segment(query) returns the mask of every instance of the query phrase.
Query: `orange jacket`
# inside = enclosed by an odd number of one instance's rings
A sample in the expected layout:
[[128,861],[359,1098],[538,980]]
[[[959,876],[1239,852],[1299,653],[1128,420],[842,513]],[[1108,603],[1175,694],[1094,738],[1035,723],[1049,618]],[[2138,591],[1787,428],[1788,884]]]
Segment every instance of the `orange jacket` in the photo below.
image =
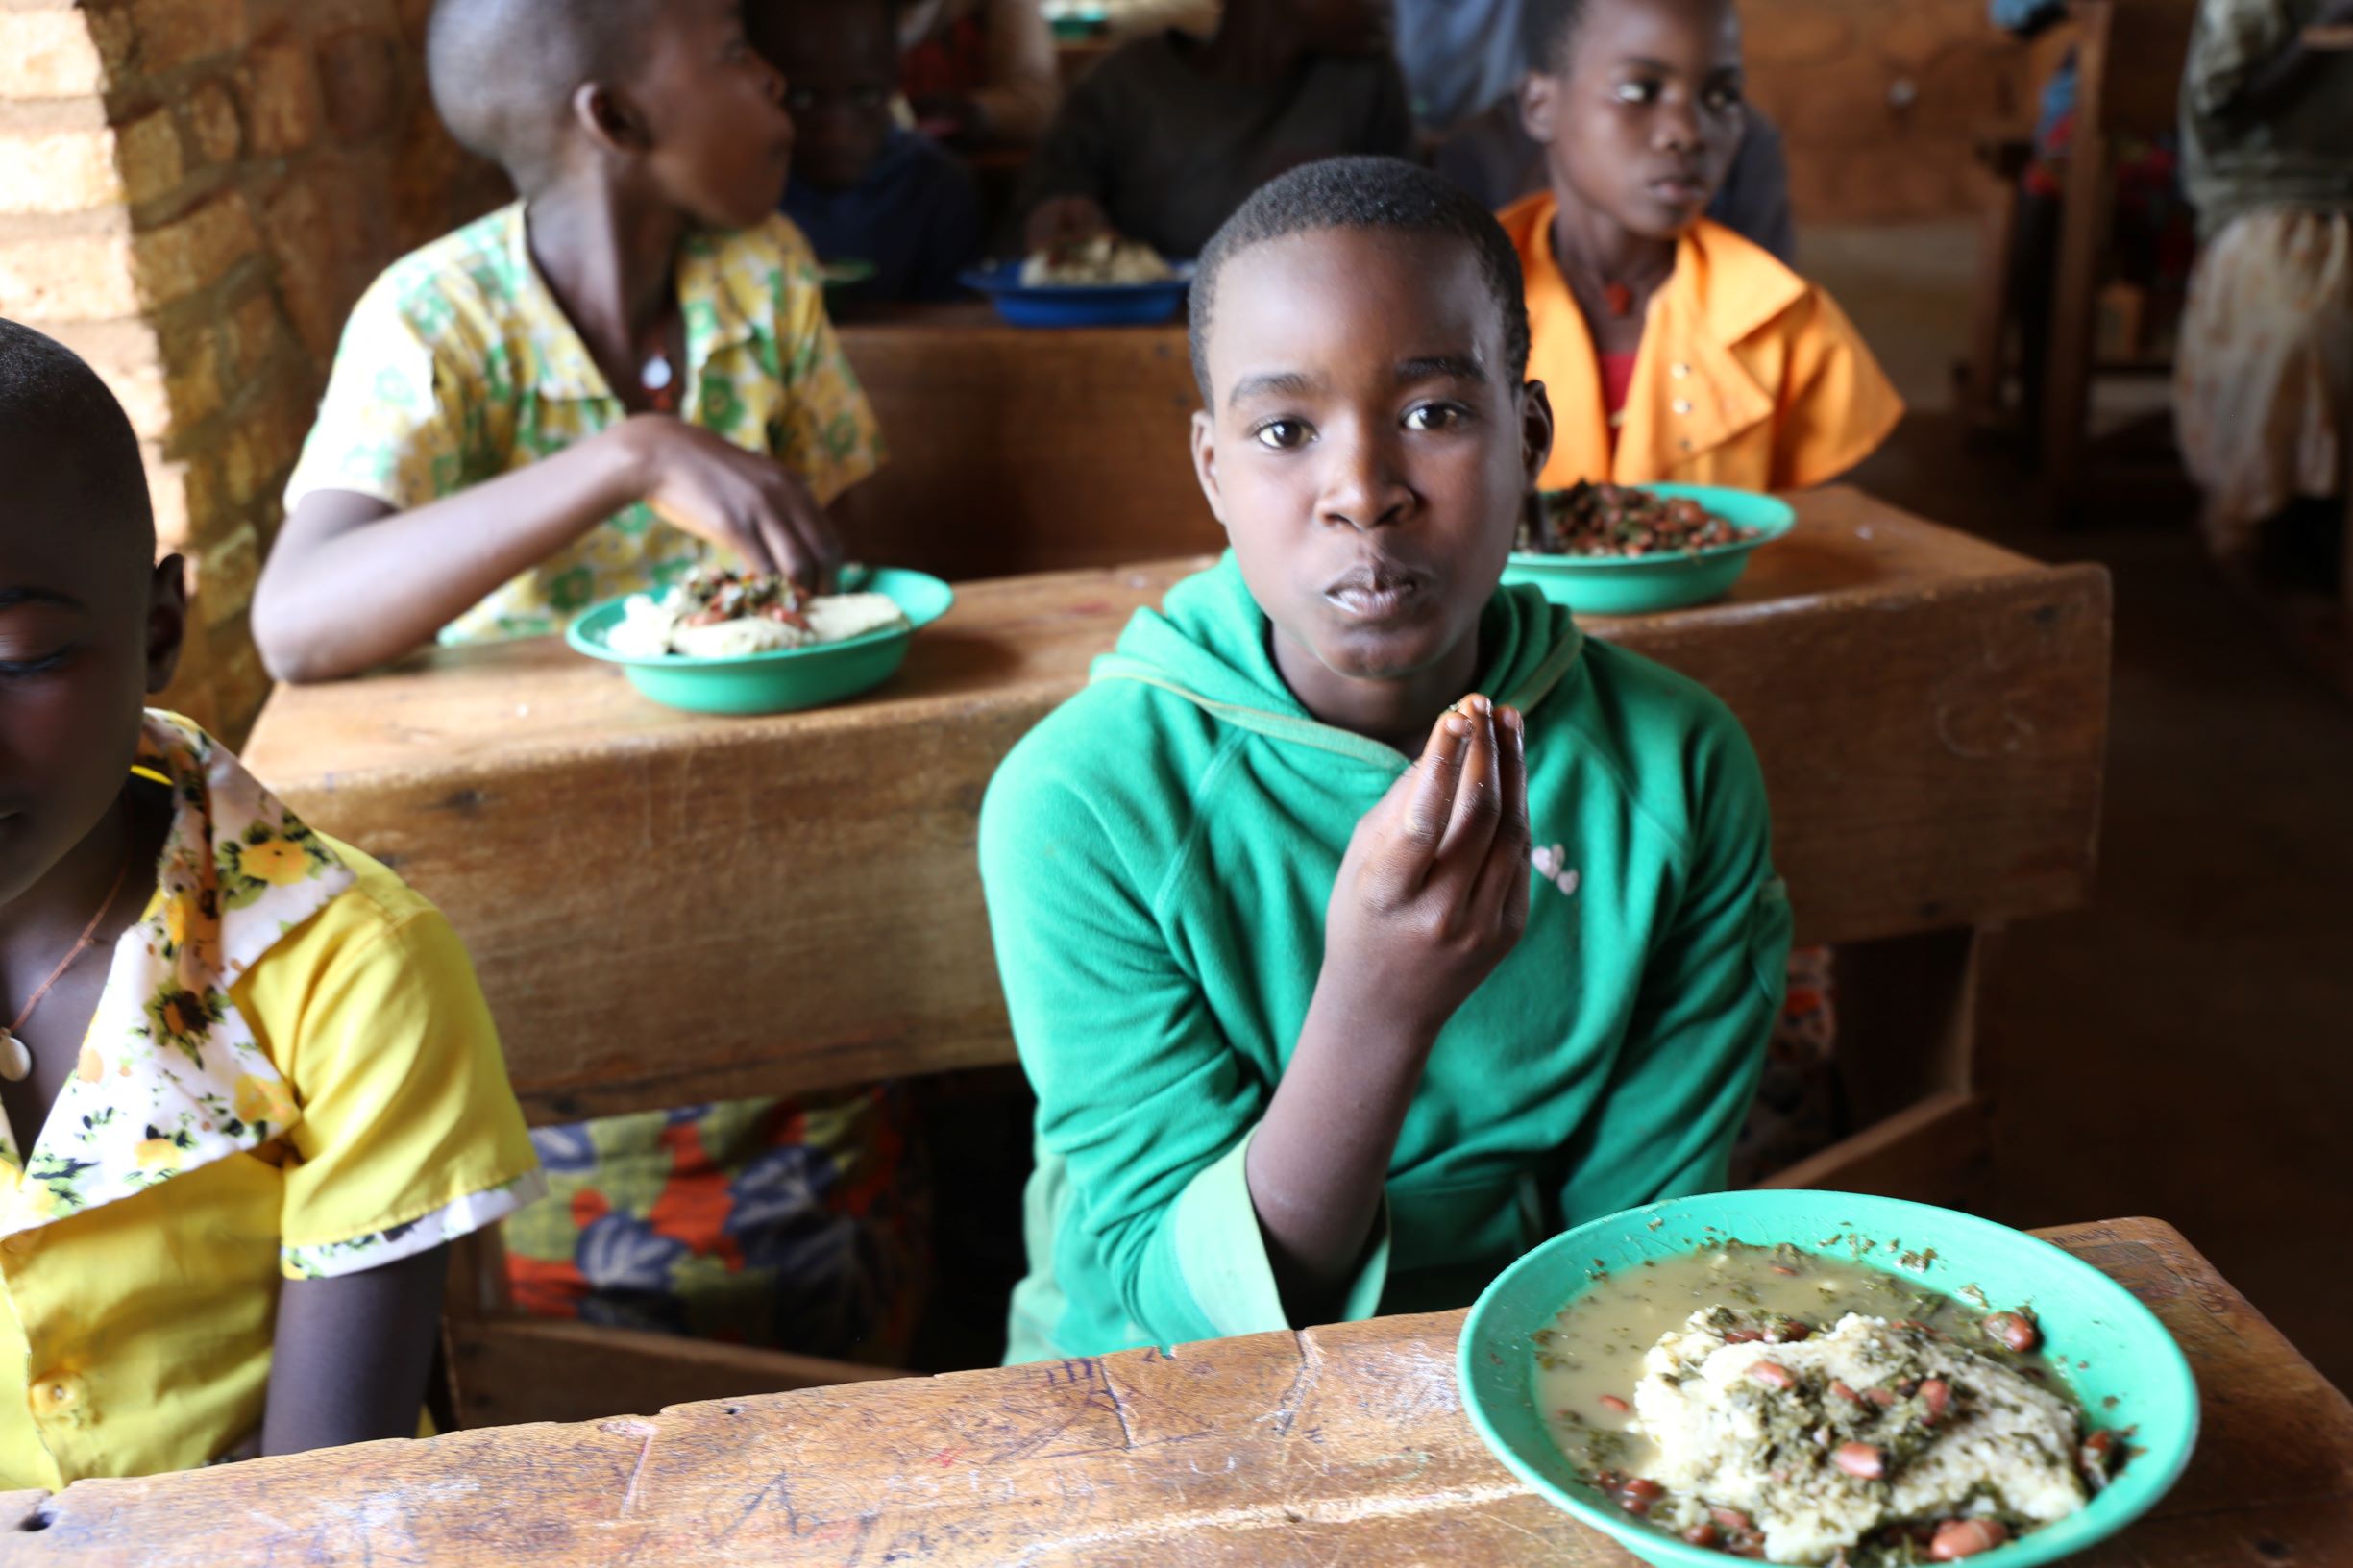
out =
[[1681,237],[1673,273],[1649,303],[1638,357],[1613,453],[1591,335],[1554,256],[1556,198],[1545,191],[1517,202],[1498,214],[1522,260],[1532,342],[1530,376],[1548,385],[1556,421],[1556,441],[1540,483],[1554,489],[1583,479],[1631,483],[1663,480],[1725,485],[1759,491],[1799,489],[1826,482],[1869,455],[1899,423],[1903,404],[1851,322],[1826,293],[1732,231],[1703,219]]

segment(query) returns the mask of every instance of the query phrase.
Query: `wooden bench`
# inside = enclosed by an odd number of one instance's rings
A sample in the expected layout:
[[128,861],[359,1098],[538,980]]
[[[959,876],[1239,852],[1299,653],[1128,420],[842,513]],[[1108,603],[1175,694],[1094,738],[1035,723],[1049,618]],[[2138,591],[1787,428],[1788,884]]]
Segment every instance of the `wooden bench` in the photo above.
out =
[[[1095,1565],[1547,1565],[1613,1568],[1632,1561],[1620,1548],[1528,1490],[1484,1449],[1462,1411],[1453,1374],[1459,1312],[1206,1342],[1181,1348],[769,1397],[735,1398],[589,1423],[464,1433],[421,1443],[381,1443],[139,1480],[80,1482],[58,1496],[28,1491],[0,1498],[1,1559],[56,1568],[193,1568],[222,1563],[496,1563],[507,1568],[611,1568],[650,1561],[684,1568],[722,1564]],[[2353,1560],[2353,1408],[2179,1235],[2156,1220],[2121,1219],[2040,1233],[2132,1289],[2177,1337],[2205,1394],[2202,1432],[2189,1469],[2151,1512],[2081,1561],[2110,1564],[2340,1564]]]
[[1202,498],[1188,456],[1190,415],[1200,405],[1182,326],[1044,331],[1006,327],[976,304],[895,312],[844,324],[839,334],[891,444],[889,463],[845,499],[851,550],[859,558],[925,570],[957,579],[1090,568],[1224,548],[1223,534]]
[[[245,750],[248,762],[304,818],[381,856],[443,907],[475,955],[527,1113],[540,1123],[748,1094],[799,1092],[1014,1060],[972,854],[976,811],[994,764],[1029,726],[1075,689],[1128,618],[1199,561],[968,584],[951,614],[917,638],[901,674],[865,700],[805,714],[733,721],[664,710],[551,639],[427,655],[365,680],[277,692]],[[1716,690],[1744,721],[1761,756],[1801,942],[1842,944],[1842,1046],[1857,1113],[1878,1124],[1781,1178],[1936,1199],[1965,1194],[1988,1151],[1988,1109],[1973,1076],[1972,999],[1981,932],[2081,903],[2092,880],[2105,737],[2110,624],[2109,582],[2098,567],[2047,567],[1840,489],[1802,497],[1794,534],[1762,551],[1729,600],[1696,610],[1593,624],[1597,632],[1680,669]],[[650,1367],[677,1342],[508,1317],[488,1259],[453,1305],[453,1350],[463,1420],[514,1419],[612,1392],[619,1366]],[[856,1373],[711,1345],[695,1349],[688,1388],[735,1394]]]

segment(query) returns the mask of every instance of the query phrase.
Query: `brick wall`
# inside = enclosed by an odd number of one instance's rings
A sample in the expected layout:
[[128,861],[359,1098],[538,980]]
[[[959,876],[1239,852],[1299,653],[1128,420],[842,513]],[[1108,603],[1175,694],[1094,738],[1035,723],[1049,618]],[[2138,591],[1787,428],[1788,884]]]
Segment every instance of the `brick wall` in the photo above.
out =
[[184,672],[167,699],[232,738],[241,738],[268,689],[245,624],[256,571],[280,518],[279,502],[351,303],[388,260],[504,199],[502,177],[462,154],[440,130],[424,89],[420,44],[429,0],[0,0],[0,314],[36,325],[89,358],[124,404],[144,445],[163,548],[186,553],[197,603]]

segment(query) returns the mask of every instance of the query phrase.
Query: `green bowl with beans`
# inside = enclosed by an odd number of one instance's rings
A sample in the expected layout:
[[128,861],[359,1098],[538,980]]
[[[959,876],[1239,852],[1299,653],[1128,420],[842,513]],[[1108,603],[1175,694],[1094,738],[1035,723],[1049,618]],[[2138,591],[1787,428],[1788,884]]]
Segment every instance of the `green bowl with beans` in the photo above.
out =
[[1609,1274],[1736,1240],[1876,1268],[1946,1296],[2030,1311],[2046,1339],[2052,1368],[2094,1433],[2107,1430],[2122,1442],[2123,1461],[2077,1512],[1967,1557],[1981,1568],[2021,1568],[2064,1559],[2112,1535],[2153,1507],[2177,1481],[2190,1459],[2199,1430],[2199,1395],[2187,1360],[2166,1326],[2122,1286],[2064,1250],[2021,1232],[1965,1213],[1889,1198],[1802,1190],[1751,1190],[1669,1200],[1588,1222],[1529,1252],[1491,1283],[1469,1312],[1459,1340],[1458,1373],[1466,1414],[1489,1449],[1533,1490],[1648,1562],[1679,1568],[1719,1568],[1734,1559],[1713,1548],[1690,1543],[1622,1508],[1564,1454],[1539,1404],[1537,1357],[1563,1307]]
[[[1693,550],[1623,556],[1511,552],[1502,580],[1507,584],[1525,583],[1535,586],[1550,602],[1565,605],[1581,615],[1614,616],[1655,613],[1707,602],[1726,595],[1742,576],[1754,550],[1787,534],[1795,526],[1795,512],[1787,502],[1770,495],[1718,486],[1661,483],[1629,487],[1664,498],[1694,500],[1709,513],[1749,533],[1750,537]],[[1554,504],[1559,493],[1548,491],[1539,503]]]

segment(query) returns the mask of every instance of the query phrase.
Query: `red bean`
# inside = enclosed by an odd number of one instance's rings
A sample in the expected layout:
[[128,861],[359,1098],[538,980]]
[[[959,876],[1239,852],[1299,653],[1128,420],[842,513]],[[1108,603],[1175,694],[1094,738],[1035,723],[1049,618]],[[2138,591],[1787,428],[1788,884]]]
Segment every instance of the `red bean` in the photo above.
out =
[[1657,1482],[1642,1478],[1633,1478],[1625,1482],[1618,1491],[1618,1502],[1625,1510],[1637,1516],[1646,1515],[1652,1507],[1663,1494],[1663,1489]]
[[1754,1529],[1753,1520],[1743,1511],[1728,1507],[1718,1507],[1710,1508],[1710,1514],[1715,1523],[1725,1529],[1736,1532],[1748,1532]]
[[2092,1490],[2096,1493],[2108,1483],[2116,1435],[2112,1431],[2102,1430],[2090,1434],[2079,1448],[2078,1465]]
[[1780,1264],[1771,1265],[1771,1271],[1778,1276],[1793,1277],[1799,1272],[1795,1268]]
[[2008,1529],[1998,1520],[1988,1519],[1950,1520],[1939,1527],[1930,1544],[1930,1557],[1937,1561],[1951,1561],[1976,1555],[2003,1544],[2008,1538]]
[[1812,1331],[1808,1325],[1793,1319],[1784,1319],[1767,1331],[1764,1336],[1767,1342],[1778,1344],[1802,1341],[1809,1337]]
[[1839,1446],[1833,1453],[1833,1462],[1845,1473],[1865,1480],[1881,1480],[1886,1474],[1886,1455],[1882,1449],[1862,1442],[1849,1442]]
[[1760,1360],[1750,1366],[1749,1373],[1751,1377],[1775,1388],[1785,1391],[1795,1386],[1795,1377],[1785,1367],[1771,1361]]
[[1983,1325],[1987,1333],[2014,1352],[2022,1354],[2032,1352],[2042,1343],[2042,1336],[2038,1327],[2028,1316],[2016,1312],[2002,1312],[1986,1317]]
[[1831,1394],[1850,1403],[1860,1403],[1862,1397],[1855,1390],[1841,1380],[1833,1380],[1830,1385]]
[[1930,1379],[1924,1382],[1918,1391],[1924,1403],[1924,1423],[1932,1425],[1941,1420],[1949,1407],[1951,1395],[1950,1384],[1944,1379]]
[[1720,1539],[1715,1525],[1703,1522],[1689,1527],[1682,1531],[1682,1538],[1688,1543],[1703,1547],[1714,1547]]
[[1897,1396],[1893,1388],[1879,1386],[1866,1390],[1863,1397],[1881,1408],[1891,1408],[1897,1401]]
[[1734,1344],[1755,1342],[1764,1339],[1765,1335],[1762,1330],[1743,1329],[1734,1329],[1724,1332],[1723,1338],[1727,1344]]
[[1627,1412],[1630,1408],[1626,1400],[1615,1395],[1606,1394],[1600,1396],[1599,1403],[1604,1409],[1620,1413]]

